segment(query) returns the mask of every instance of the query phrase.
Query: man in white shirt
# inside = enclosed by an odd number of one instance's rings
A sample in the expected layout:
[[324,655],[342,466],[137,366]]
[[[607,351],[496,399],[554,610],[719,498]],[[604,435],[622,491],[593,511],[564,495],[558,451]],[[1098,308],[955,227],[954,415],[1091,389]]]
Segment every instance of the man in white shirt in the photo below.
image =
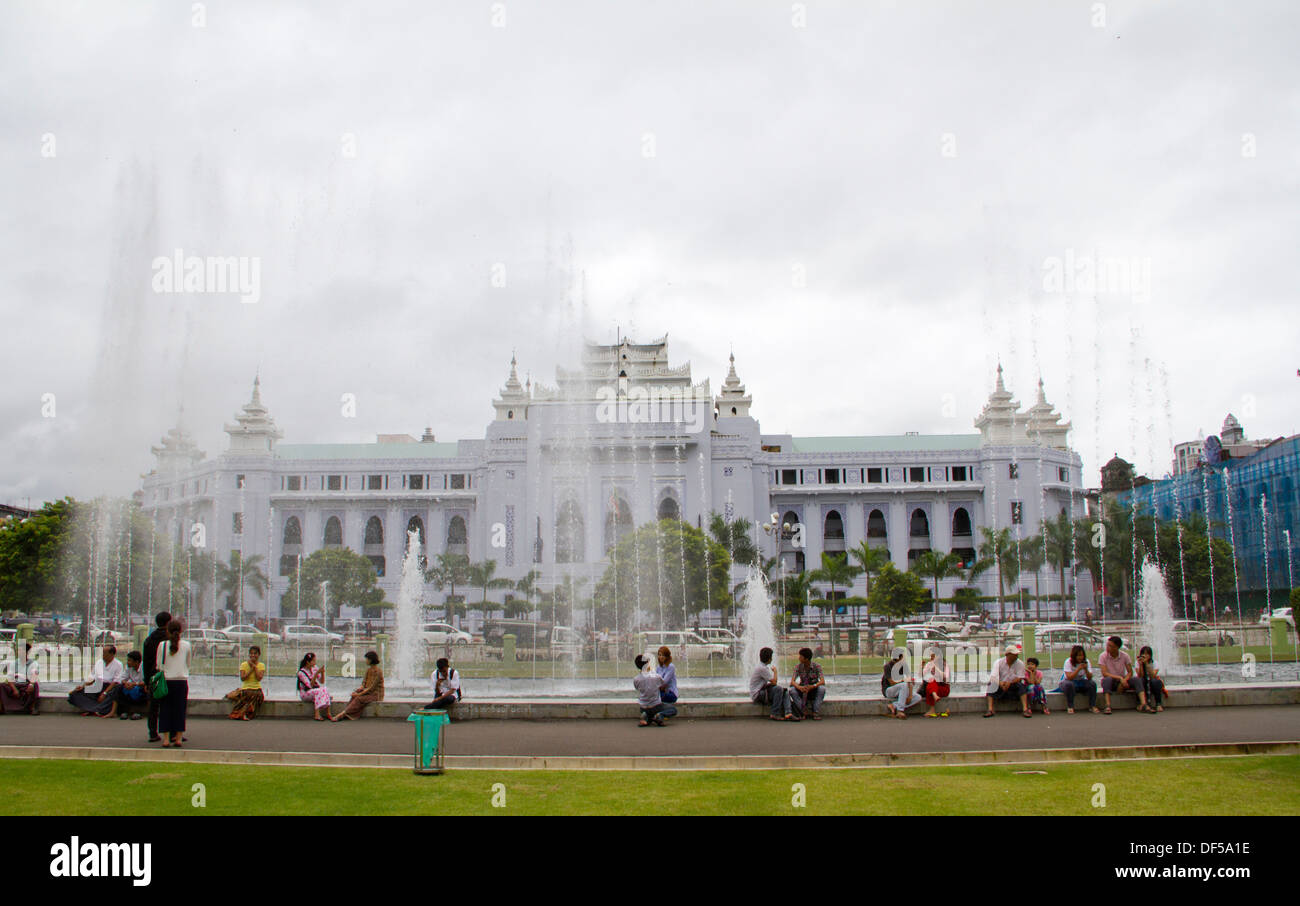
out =
[[461,681],[458,673],[455,669],[450,667],[449,659],[444,657],[437,660],[435,670],[431,677],[435,698],[424,709],[446,710],[450,711],[462,696],[461,687]]
[[83,716],[95,716],[108,717],[113,709],[116,689],[120,684],[125,671],[124,664],[116,659],[116,648],[112,645],[105,645],[102,651],[102,659],[95,665],[91,679],[75,688],[68,696],[68,701],[82,712]]
[[994,717],[994,702],[1008,698],[1019,698],[1023,716],[1027,718],[1033,716],[1028,706],[1028,691],[1025,681],[1026,667],[1019,659],[1019,649],[1014,645],[1008,645],[1005,650],[1004,657],[998,660],[990,676],[986,693],[987,710],[984,717]]

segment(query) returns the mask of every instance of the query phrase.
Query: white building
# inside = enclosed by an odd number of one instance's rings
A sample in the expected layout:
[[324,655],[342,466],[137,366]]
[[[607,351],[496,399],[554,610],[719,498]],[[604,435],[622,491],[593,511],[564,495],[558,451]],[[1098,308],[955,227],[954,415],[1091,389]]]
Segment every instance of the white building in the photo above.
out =
[[[537,568],[543,589],[573,573],[598,579],[609,547],[624,533],[657,517],[672,516],[705,526],[713,510],[735,518],[803,523],[804,549],[793,540],[758,536],[767,557],[778,551],[786,573],[819,565],[821,552],[842,551],[863,541],[887,548],[894,563],[904,569],[921,550],[954,551],[971,561],[982,527],[1012,527],[1022,538],[1036,533],[1040,519],[1083,514],[1082,462],[1066,443],[1069,428],[1045,399],[1041,380],[1035,404],[1023,411],[1005,387],[1000,365],[992,394],[969,434],[799,437],[763,433],[733,361],[716,396],[707,381],[693,383],[689,363],[670,365],[666,337],[651,343],[586,344],[580,369],[557,369],[555,386],[520,384],[514,360],[483,437],[448,443],[388,434],[369,444],[284,444],[254,380],[252,398],[226,428],[229,450],[207,459],[180,429],[173,429],[154,450],[158,465],[143,481],[141,506],[180,543],[201,523],[206,546],[225,561],[233,550],[263,555],[272,573],[271,616],[300,558],[322,547],[347,546],[373,559],[389,600],[395,600],[407,530],[417,530],[430,560],[444,551],[497,561],[498,575],[513,579]],[[1043,573],[1043,592],[1060,593],[1051,570]],[[266,613],[266,602],[245,600],[252,613]],[[997,580],[987,573],[980,581],[988,594]],[[1080,573],[1084,601],[1091,594],[1085,573]],[[946,596],[960,580],[947,580],[939,590]],[[426,602],[443,600],[430,587]]]

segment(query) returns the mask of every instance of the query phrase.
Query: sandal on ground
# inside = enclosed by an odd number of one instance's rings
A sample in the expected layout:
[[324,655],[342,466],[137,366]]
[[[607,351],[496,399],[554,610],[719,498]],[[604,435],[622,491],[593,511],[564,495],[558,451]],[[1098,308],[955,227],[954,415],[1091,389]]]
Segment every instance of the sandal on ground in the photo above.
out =
[[1045,715],[1049,715],[1050,717],[1051,711],[1045,705],[1042,708],[1042,713]]
[[1161,705],[1156,708],[1157,713],[1161,713],[1165,710],[1163,705]]
[[899,719],[907,719],[906,713],[900,710],[894,716]]
[[945,718],[949,717],[949,711],[945,711],[940,713],[940,717]]
[[936,718],[939,716],[933,712],[926,712],[923,717],[930,718]]
[[1071,707],[1067,709],[1067,714],[1073,715],[1075,713],[1075,709]]
[[648,722],[643,720],[638,722],[638,727],[645,727],[649,726]]
[[1029,708],[1025,708],[1022,713],[1023,717],[1028,718],[1032,718],[1032,712]]
[[985,718],[990,718],[994,717],[994,712],[992,711],[988,711],[982,716]]
[[1110,715],[1112,714],[1112,710],[1110,707],[1106,707],[1101,713],[1105,714],[1106,715]]

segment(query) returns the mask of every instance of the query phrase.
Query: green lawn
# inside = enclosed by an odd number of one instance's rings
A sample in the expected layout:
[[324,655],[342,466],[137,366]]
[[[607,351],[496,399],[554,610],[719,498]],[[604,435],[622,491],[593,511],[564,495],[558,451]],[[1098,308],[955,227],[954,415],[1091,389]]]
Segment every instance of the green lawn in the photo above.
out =
[[[58,760],[5,760],[5,815],[173,814],[276,815],[670,814],[675,815],[825,814],[1212,815],[1300,815],[1300,756],[1250,757],[1004,767],[686,772],[510,772],[456,771],[440,776],[417,776],[403,770],[299,768]],[[205,808],[193,806],[194,784],[204,784]],[[504,784],[505,807],[492,806],[495,784]],[[795,784],[802,784],[807,808],[794,808]],[[1105,785],[1105,806],[1095,807],[1098,783]]]

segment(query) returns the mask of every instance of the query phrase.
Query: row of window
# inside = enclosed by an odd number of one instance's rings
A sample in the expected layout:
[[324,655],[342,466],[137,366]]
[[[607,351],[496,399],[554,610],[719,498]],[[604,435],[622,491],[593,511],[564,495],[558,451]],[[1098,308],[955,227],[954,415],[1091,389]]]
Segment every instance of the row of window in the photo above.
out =
[[[339,547],[343,545],[343,524],[338,516],[331,516],[325,521],[322,532],[322,545],[326,547]],[[449,546],[463,545],[467,543],[467,527],[464,517],[455,514],[448,522],[446,541]],[[366,523],[363,536],[365,547],[384,544],[385,531],[383,520],[377,516],[371,516]],[[302,545],[302,524],[298,516],[290,516],[285,520],[281,543],[286,547]],[[424,547],[425,531],[423,520],[418,516],[412,516],[407,523],[406,532],[416,531],[420,547]]]
[[825,484],[853,484],[962,482],[976,480],[974,466],[946,466],[942,467],[882,467],[799,469],[780,469],[773,474],[773,482],[778,485]]
[[[293,475],[281,476],[280,490],[295,492],[309,489],[332,491],[363,490],[370,491],[385,491],[390,489],[390,474],[374,474],[359,476],[340,474],[327,474],[310,477],[315,479],[309,483],[309,476]],[[439,486],[444,490],[464,490],[471,486],[472,478],[465,473],[436,474],[424,473],[405,473],[400,476],[402,489],[416,491],[431,490]]]

